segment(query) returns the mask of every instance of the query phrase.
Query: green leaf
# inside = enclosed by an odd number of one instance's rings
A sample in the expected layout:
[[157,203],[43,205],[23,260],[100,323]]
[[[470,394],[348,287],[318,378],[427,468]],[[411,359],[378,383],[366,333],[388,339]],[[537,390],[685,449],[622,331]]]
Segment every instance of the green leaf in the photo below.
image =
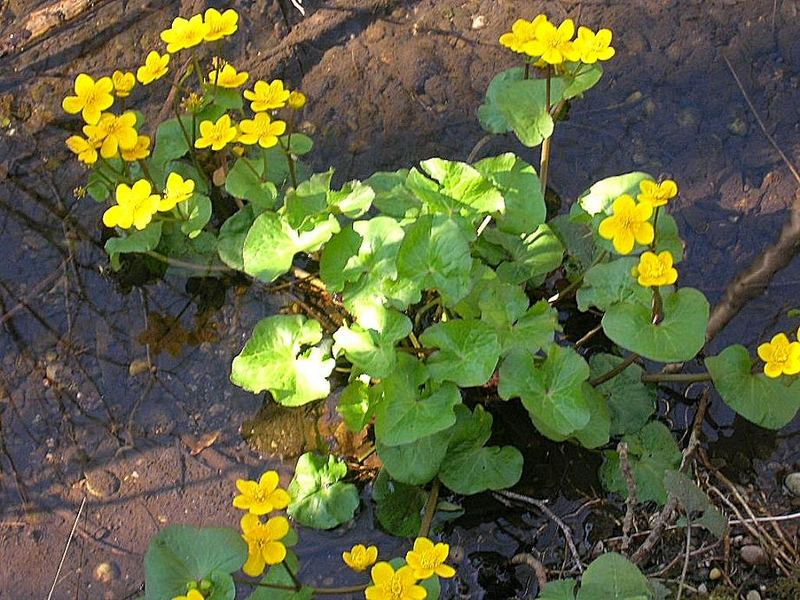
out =
[[549,581],[543,588],[536,600],[575,600],[575,591],[576,581],[573,577],[565,579]]
[[610,431],[611,419],[609,410],[604,396],[592,386],[588,383],[584,383],[582,390],[590,410],[590,419],[586,426],[575,433],[575,438],[586,448],[592,449],[600,447],[608,443],[610,436]]
[[719,540],[723,537],[727,529],[727,521],[723,514],[711,503],[706,493],[693,481],[686,475],[678,471],[668,470],[664,475],[664,485],[668,492],[676,497],[693,524],[703,526]]
[[420,163],[423,170],[441,186],[438,192],[450,197],[482,214],[500,211],[504,208],[504,200],[502,194],[477,170],[466,163],[449,161],[438,158],[433,158]]
[[561,330],[558,320],[558,312],[545,300],[540,300],[531,307],[527,311],[514,325],[509,335],[502,339],[502,355],[505,356],[513,352],[526,352],[533,355],[553,341],[555,331]]
[[382,380],[378,387],[382,396],[376,412],[375,437],[387,446],[403,445],[447,429],[455,423],[454,407],[462,402],[458,388],[450,383],[445,383],[427,394],[419,389],[429,378],[425,365],[406,354],[400,354],[395,371],[388,377]]
[[[529,304],[529,300],[522,286],[500,282],[492,272],[492,279],[484,283],[478,299],[481,321],[493,327],[503,340],[511,333],[512,326],[527,311]],[[487,269],[491,274],[491,269]]]
[[327,197],[327,201],[329,209],[334,209],[350,219],[354,219],[359,217],[368,211],[375,197],[375,193],[372,188],[358,181],[352,181],[345,184],[340,191],[331,191]]
[[[302,587],[299,591],[278,589],[265,586],[256,586],[253,591],[247,598],[247,600],[312,600],[314,597],[314,589],[308,586]],[[297,574],[299,570],[299,562],[296,556],[293,552],[289,551],[283,563],[270,567],[265,576],[262,578],[260,583],[284,586],[294,586],[295,582],[287,571],[287,567]]]
[[320,263],[320,277],[330,292],[338,292],[342,290],[346,281],[356,280],[361,273],[361,269],[353,267],[347,268],[349,262],[358,254],[362,241],[361,236],[353,230],[352,225],[347,225],[331,238],[322,251]]
[[425,437],[408,444],[393,446],[386,446],[380,439],[376,439],[376,451],[384,466],[394,480],[411,485],[423,485],[429,482],[438,474],[448,450],[448,443],[451,433],[451,428]]
[[625,303],[643,306],[651,311],[652,297],[651,290],[640,285],[632,274],[632,270],[639,262],[637,257],[628,256],[619,258],[610,262],[597,264],[589,269],[584,276],[583,282],[576,295],[577,307],[583,313],[593,306],[602,311],[606,311],[615,304]]
[[193,194],[186,203],[186,205],[179,210],[185,210],[188,214],[188,219],[181,223],[181,230],[191,239],[196,238],[209,221],[212,213],[212,207],[211,202],[208,196],[201,194]]
[[173,118],[163,121],[158,127],[156,131],[154,146],[151,158],[151,162],[157,167],[164,168],[169,161],[182,157],[189,151],[189,146],[187,142],[186,135],[191,136],[192,130],[192,121],[191,117],[181,117],[180,123],[177,118]]
[[599,181],[592,186],[578,198],[577,204],[587,213],[592,216],[604,213],[610,214],[613,202],[621,195],[628,194],[634,198],[638,195],[640,182],[644,180],[653,180],[652,176],[644,172],[633,172],[608,178]]
[[376,194],[373,203],[384,215],[400,219],[415,217],[420,213],[422,204],[406,185],[409,172],[406,168],[393,172],[378,172],[369,177],[364,183],[372,188]]
[[656,227],[656,243],[655,252],[659,253],[666,250],[672,254],[674,264],[680,263],[683,259],[683,253],[684,244],[679,234],[678,226],[676,220],[671,215],[667,214],[662,210],[659,215]]
[[316,346],[322,339],[322,328],[316,320],[307,320],[299,315],[275,315],[261,320],[256,326],[251,337],[239,355],[233,359],[231,377],[233,383],[253,393],[258,393],[267,390],[272,394],[276,402],[286,406],[299,406],[314,400],[327,397],[330,392],[330,386],[327,379],[336,363],[324,348]]
[[450,302],[455,303],[466,295],[469,289],[472,262],[468,241],[459,225],[454,220],[441,215],[425,215],[410,225],[400,246],[397,258],[398,277],[409,279],[422,289],[436,289]]
[[243,263],[245,272],[267,283],[272,282],[291,268],[293,259],[298,250],[296,233],[287,222],[276,213],[266,212],[257,217],[245,238],[243,249]]
[[412,329],[412,323],[406,315],[394,310],[388,310],[385,314],[385,319],[382,325],[382,330],[366,329],[355,323],[351,326],[344,325],[332,335],[335,342],[333,352],[335,356],[343,352],[351,363],[374,378],[382,378],[391,374],[396,364],[396,353],[395,346],[398,341],[408,336]]
[[752,373],[752,361],[746,348],[740,345],[734,345],[726,348],[718,356],[706,358],[705,363],[717,390],[725,403],[737,413],[746,419],[762,427],[777,430],[788,424],[794,417],[800,408],[800,379],[787,377],[769,378],[762,372]]
[[565,74],[558,77],[562,82],[563,91],[562,95],[564,99],[570,99],[580,95],[592,87],[599,81],[603,74],[603,69],[600,63],[598,62],[592,64],[577,63],[579,64],[574,72],[567,71]]
[[210,105],[214,105],[226,111],[231,110],[241,110],[243,107],[242,93],[237,89],[231,88],[227,88],[211,84],[206,87],[205,95],[210,101]]
[[507,282],[516,284],[527,283],[534,286],[541,284],[547,275],[561,265],[564,249],[560,241],[548,225],[541,225],[533,232],[524,236],[516,236],[503,233],[498,230],[488,230],[483,233],[483,237],[488,241],[502,247],[508,257],[506,261],[500,263],[496,270],[500,279]]
[[421,524],[421,512],[426,502],[428,496],[421,488],[392,480],[387,471],[382,469],[373,483],[372,496],[376,503],[376,514],[379,522],[384,529],[392,535],[400,537],[414,537],[419,532]]
[[[528,147],[534,147],[552,134],[554,125],[547,106],[546,81],[541,79],[523,79],[523,69],[515,68],[500,73],[492,80],[487,91],[486,103],[479,107],[478,114],[482,127],[492,133],[503,133],[513,130],[522,144]],[[551,104],[561,97],[561,81],[554,78],[551,82]]]
[[[637,364],[631,364],[623,371],[611,379],[595,387],[606,399],[611,418],[610,434],[614,436],[637,432],[645,425],[655,410],[657,391],[656,386],[645,384],[640,380],[645,371]],[[624,360],[620,357],[608,354],[599,353],[593,355],[590,360],[591,377],[595,378],[613,369]]]
[[228,528],[203,528],[184,525],[170,525],[158,532],[151,540],[145,555],[145,581],[146,599],[151,600],[161,600],[187,594],[186,583],[211,577],[215,581],[223,582],[231,579],[228,574],[240,570],[247,557],[247,548],[238,531]]
[[258,211],[271,210],[275,208],[278,200],[278,194],[274,183],[263,179],[263,161],[255,160],[242,156],[236,160],[232,169],[228,172],[225,182],[225,190],[234,197],[244,199],[254,203]]
[[342,392],[336,407],[337,412],[341,415],[347,427],[354,433],[359,432],[367,425],[373,414],[374,410],[374,406],[367,377],[367,381],[360,379],[356,379],[352,381],[346,386]]
[[602,555],[596,559],[588,566],[581,579],[581,586],[577,596],[577,600],[649,600],[650,596],[649,588],[647,579],[636,566],[623,556],[616,553],[611,552]]
[[454,320],[435,324],[425,330],[419,339],[426,347],[440,348],[427,358],[428,371],[434,380],[454,382],[461,387],[471,387],[481,385],[490,379],[495,370],[501,349],[498,337],[491,325],[477,320]]
[[605,314],[602,320],[603,329],[607,337],[620,346],[654,361],[665,362],[678,362],[692,359],[698,353],[705,343],[705,335],[709,313],[709,304],[702,292],[692,288],[683,288],[663,299],[663,320],[657,324],[652,324],[651,308],[640,304],[622,303],[612,305]]
[[546,207],[540,181],[533,167],[510,152],[499,156],[483,159],[474,165],[475,169],[485,177],[501,192],[503,199],[503,207],[495,218],[498,228],[502,231],[514,234],[523,234],[533,231],[544,222],[546,215]]
[[325,456],[312,453],[305,453],[298,460],[294,476],[287,490],[292,499],[287,509],[287,513],[298,522],[304,525],[319,529],[331,529],[352,519],[359,504],[358,492],[355,485],[340,481],[347,475],[347,468],[344,462],[331,455]]
[[158,245],[161,239],[162,233],[162,222],[156,221],[149,224],[145,229],[140,231],[134,230],[124,237],[111,238],[106,241],[105,246],[105,250],[109,254],[112,265],[119,265],[119,255],[126,253],[143,253],[155,249]]
[[315,223],[323,212],[327,212],[327,200],[334,172],[332,168],[325,172],[313,174],[308,180],[300,182],[296,189],[289,189],[286,194],[285,203],[285,215],[289,224],[294,228],[300,230],[306,230]]
[[244,271],[243,250],[246,237],[256,217],[255,211],[252,204],[248,204],[228,218],[219,230],[217,251],[221,260],[230,267],[239,271]]
[[591,418],[592,412],[583,392],[583,384],[589,377],[589,367],[585,360],[572,349],[554,345],[550,346],[547,358],[539,367],[535,366],[533,357],[528,353],[519,351],[509,354],[504,360],[500,368],[498,391],[500,397],[507,400],[513,397],[520,397],[536,426],[542,428],[544,434],[559,441],[555,436],[568,437],[587,426]]
[[313,140],[307,135],[300,133],[293,133],[289,136],[283,136],[280,138],[282,147],[287,147],[292,154],[300,156],[309,153],[313,147]]
[[[621,440],[628,444],[630,461],[637,489],[637,498],[639,502],[655,501],[663,505],[666,501],[667,493],[664,484],[665,471],[677,469],[681,460],[681,453],[669,429],[659,422],[652,421],[638,432],[624,436]],[[600,470],[601,479],[606,488],[623,496],[627,495],[627,486],[620,468],[619,454],[615,451],[605,451],[604,462]]]
[[456,406],[457,420],[452,432],[446,457],[442,464],[439,477],[443,484],[456,493],[470,495],[489,490],[498,490],[510,487],[518,482],[522,474],[523,458],[520,452],[512,446],[496,447],[483,447],[491,434],[492,416],[484,410],[481,405],[477,405],[472,413],[465,405]]
[[551,219],[547,222],[559,238],[566,250],[567,256],[563,263],[568,279],[574,281],[583,276],[597,259],[600,251],[594,241],[592,228],[586,224],[573,220],[568,214],[561,214]]
[[87,179],[86,192],[97,202],[103,202],[109,198],[111,194],[111,190],[108,183],[106,181],[98,172],[97,168],[91,169],[91,171]]

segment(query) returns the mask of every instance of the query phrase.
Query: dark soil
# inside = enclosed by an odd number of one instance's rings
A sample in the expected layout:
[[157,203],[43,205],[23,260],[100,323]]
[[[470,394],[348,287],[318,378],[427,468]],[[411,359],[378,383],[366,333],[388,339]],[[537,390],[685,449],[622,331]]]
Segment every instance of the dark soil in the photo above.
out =
[[[190,15],[206,7],[203,1],[100,0],[75,20],[59,25],[47,39],[11,51],[0,63],[0,299],[0,598],[46,598],[81,502],[86,501],[53,598],[135,598],[143,584],[142,557],[151,536],[168,523],[237,525],[237,511],[230,506],[235,479],[277,467],[288,484],[295,455],[308,443],[302,414],[282,416],[272,431],[274,456],[259,455],[242,440],[239,426],[257,413],[263,402],[229,383],[229,364],[259,319],[279,309],[285,299],[226,281],[223,308],[180,275],[138,286],[111,273],[102,246],[101,206],[72,195],[84,176],[62,142],[79,124],[62,113],[60,103],[77,73],[108,74],[115,68],[134,69],[175,15]],[[768,142],[724,61],[727,56],[771,134],[793,162],[800,162],[800,6],[791,0],[598,0],[546,2],[513,0],[307,0],[304,19],[286,0],[241,0],[241,30],[228,55],[237,66],[263,78],[283,77],[310,97],[304,118],[316,141],[315,170],[335,166],[339,182],[405,166],[432,156],[463,160],[483,134],[474,115],[493,73],[513,65],[515,58],[496,42],[515,19],[546,11],[554,21],[570,16],[583,25],[613,29],[617,54],[599,85],[573,106],[554,137],[551,185],[566,205],[597,179],[637,169],[676,179],[682,191],[673,211],[689,247],[680,278],[717,301],[730,280],[776,237],[798,185]],[[549,520],[482,499],[468,501],[468,515],[447,532],[460,572],[446,595],[453,598],[525,598],[537,590],[532,572],[507,560],[518,552],[532,552],[556,574],[564,558],[564,539]],[[783,476],[800,468],[798,420],[776,435],[742,423],[720,402],[713,402],[705,429],[713,455],[725,457],[728,476],[776,515],[799,504],[781,487]],[[519,491],[554,501],[549,505],[573,530],[581,553],[588,558],[596,543],[619,532],[617,498],[610,507],[593,478],[598,459],[565,448],[535,443]],[[785,313],[800,303],[800,264],[796,259],[758,300],[751,302],[709,348],[711,352],[736,341],[752,347],[777,331],[798,327]],[[353,527],[326,533],[301,530],[302,577],[314,584],[347,584],[358,579],[340,571],[340,551],[358,541],[376,542],[384,553],[399,552],[404,543],[378,532],[366,508]],[[19,39],[26,15],[46,2],[0,2],[0,42]],[[731,574],[743,594],[774,578],[773,572],[732,563]],[[663,405],[661,414],[679,429],[691,421],[697,390],[690,390],[687,401]],[[720,550],[692,561],[691,585],[717,585],[707,580],[709,566],[725,567]],[[165,88],[137,92],[132,100],[152,120],[160,110]],[[501,136],[482,149],[484,156],[512,149],[536,163],[539,156]],[[663,562],[646,565],[649,573],[659,572],[672,557]],[[678,580],[680,563],[661,576]]]

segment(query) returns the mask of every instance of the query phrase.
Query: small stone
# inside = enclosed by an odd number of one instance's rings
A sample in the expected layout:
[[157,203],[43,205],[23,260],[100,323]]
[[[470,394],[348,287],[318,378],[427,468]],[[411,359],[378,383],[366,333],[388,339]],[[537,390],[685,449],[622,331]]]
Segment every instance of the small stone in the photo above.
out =
[[722,576],[722,572],[719,568],[715,567],[713,568],[712,568],[709,574],[709,579],[713,581],[719,580]]
[[701,583],[697,588],[697,592],[702,595],[706,595],[708,592],[708,588],[706,584],[705,583]]
[[696,112],[692,109],[685,109],[680,111],[677,117],[677,123],[680,127],[685,128],[691,128],[697,126],[699,118]]
[[471,29],[475,30],[479,30],[485,27],[485,15],[476,15],[472,17]]
[[795,496],[800,497],[800,472],[795,472],[790,474],[784,479],[784,484],[789,491]]
[[129,368],[129,376],[134,377],[138,375],[146,372],[149,370],[149,366],[147,360],[143,359],[135,359],[130,363]]
[[94,469],[86,473],[85,479],[86,489],[94,496],[100,498],[108,498],[118,491],[120,487],[120,481],[116,475],[105,469]]
[[93,573],[94,579],[102,583],[108,584],[111,583],[119,578],[121,573],[120,569],[114,562],[103,562],[96,566]]
[[727,128],[729,132],[734,135],[741,136],[746,134],[748,130],[747,123],[741,118],[738,117],[729,123]]
[[628,104],[634,104],[640,101],[643,97],[642,92],[637,90],[632,93],[626,98],[625,103]]
[[740,555],[743,561],[753,566],[766,565],[768,562],[768,557],[764,550],[759,545],[744,545],[740,551]]
[[750,590],[747,594],[745,598],[747,599],[745,600],[761,600],[761,596],[759,592],[755,590]]

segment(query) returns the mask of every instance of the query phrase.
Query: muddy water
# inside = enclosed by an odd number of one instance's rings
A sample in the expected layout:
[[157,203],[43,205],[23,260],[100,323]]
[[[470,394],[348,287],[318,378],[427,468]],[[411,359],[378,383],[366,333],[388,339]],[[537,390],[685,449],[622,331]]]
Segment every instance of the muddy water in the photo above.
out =
[[[155,2],[98,2],[96,11],[0,63],[0,229],[0,541],[0,598],[45,597],[82,498],[88,498],[59,582],[56,598],[122,598],[135,595],[142,582],[142,554],[151,535],[170,522],[236,525],[237,513],[229,506],[234,480],[272,466],[281,470],[287,484],[292,463],[279,461],[317,442],[302,420],[283,414],[256,422],[263,455],[242,440],[242,424],[257,417],[263,401],[229,383],[229,363],[259,319],[278,310],[286,299],[236,281],[187,280],[186,273],[153,274],[153,265],[132,262],[120,275],[110,272],[103,250],[102,207],[72,194],[85,175],[61,145],[77,124],[61,114],[59,103],[77,71],[105,72],[111,64],[131,68],[177,10],[178,2],[157,10]],[[682,189],[674,211],[689,248],[681,283],[700,288],[715,302],[730,279],[776,236],[797,186],[766,140],[720,54],[728,56],[768,129],[793,161],[800,161],[799,45],[796,4],[769,0],[658,3],[654,0],[628,3],[567,2],[562,9],[586,24],[613,28],[619,54],[587,101],[575,104],[553,140],[552,186],[567,202],[598,178],[636,169],[674,178]],[[315,169],[334,165],[341,180],[405,166],[432,155],[462,160],[482,135],[473,114],[492,73],[513,63],[494,41],[530,3],[447,0],[411,2],[305,2],[310,14],[304,19],[264,0],[242,6],[244,40],[231,48],[237,63],[259,76],[283,76],[310,94],[305,118],[316,131]],[[455,598],[522,598],[536,589],[532,572],[507,560],[516,553],[530,551],[556,571],[564,560],[564,543],[555,525],[537,513],[512,510],[485,496],[465,501],[468,513],[447,531],[460,572],[446,595]],[[599,456],[544,442],[516,428],[514,415],[496,417],[500,435],[521,444],[527,455],[521,493],[551,500],[550,507],[572,528],[581,554],[614,533],[620,506],[604,496],[595,477]],[[800,465],[797,422],[775,435],[742,422],[715,400],[704,428],[714,456],[723,457],[737,480],[762,492],[777,513],[792,502],[780,486],[783,476]],[[796,260],[711,344],[710,353],[736,341],[752,347],[777,331],[798,326],[784,314],[800,303],[800,265]],[[324,585],[356,583],[358,576],[338,572],[340,550],[359,541],[377,542],[384,553],[399,553],[405,546],[377,531],[367,505],[354,525],[329,533],[302,531],[303,579]],[[660,414],[679,429],[692,419],[696,388],[685,402],[674,394],[664,394]],[[4,34],[22,24],[13,5],[0,15]],[[501,138],[485,147],[486,154],[523,149]],[[142,93],[135,99],[152,119],[161,105]]]

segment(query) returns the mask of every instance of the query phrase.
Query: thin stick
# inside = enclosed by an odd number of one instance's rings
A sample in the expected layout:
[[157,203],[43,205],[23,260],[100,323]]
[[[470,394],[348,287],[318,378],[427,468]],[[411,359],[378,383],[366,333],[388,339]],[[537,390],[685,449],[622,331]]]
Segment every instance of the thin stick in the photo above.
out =
[[493,493],[494,497],[504,503],[504,500],[513,500],[531,505],[537,508],[555,523],[561,530],[564,535],[567,545],[580,572],[583,572],[584,568],[578,552],[573,540],[570,528],[564,523],[562,519],[551,510],[543,501],[510,491],[505,490]]
[[676,600],[681,600],[685,584],[691,552],[691,530],[692,532],[691,521],[687,512],[686,542],[684,562],[677,592]]
[[621,362],[616,366],[605,373],[589,381],[589,384],[593,386],[597,386],[611,379],[624,371],[629,366],[641,356],[636,353],[631,353]]
[[84,507],[86,502],[86,497],[84,496],[76,516],[63,553],[49,593],[46,600],[51,600],[56,586],[59,579],[62,568],[75,533]]
[[628,494],[625,502],[626,506],[626,512],[623,521],[623,535],[621,547],[621,551],[626,554],[631,542],[630,534],[634,521],[635,509],[637,502],[637,489],[635,480],[629,458],[628,451],[628,445],[624,442],[620,442],[617,447],[617,451],[619,455],[620,467],[627,486]]
[[531,568],[535,574],[540,591],[547,583],[547,571],[543,564],[530,553],[519,553],[512,557],[511,564],[517,565],[521,565],[523,564]]
[[439,479],[435,478],[425,506],[425,512],[421,524],[418,537],[428,537],[432,521],[436,511],[438,500],[440,485]]

